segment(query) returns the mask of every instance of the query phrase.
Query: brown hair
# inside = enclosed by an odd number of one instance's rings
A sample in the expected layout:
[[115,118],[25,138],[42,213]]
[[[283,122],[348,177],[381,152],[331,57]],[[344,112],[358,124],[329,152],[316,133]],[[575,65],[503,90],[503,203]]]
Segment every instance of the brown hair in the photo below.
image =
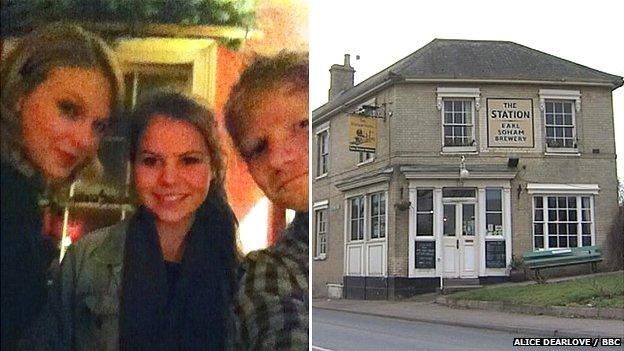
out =
[[151,95],[138,104],[131,115],[130,121],[131,125],[130,132],[130,155],[133,162],[138,152],[142,136],[153,118],[158,114],[165,115],[171,119],[188,122],[198,130],[206,143],[209,153],[211,168],[213,173],[210,188],[210,193],[214,192],[227,203],[225,188],[225,163],[213,112],[203,105],[197,100],[179,93],[167,92],[159,92]]
[[243,72],[238,82],[231,90],[225,109],[225,126],[238,149],[245,127],[244,121],[248,118],[249,113],[263,101],[269,98],[266,94],[282,86],[292,87],[294,91],[308,93],[309,71],[309,63],[307,53],[297,53],[283,51],[276,55],[271,57],[262,56],[255,59]]

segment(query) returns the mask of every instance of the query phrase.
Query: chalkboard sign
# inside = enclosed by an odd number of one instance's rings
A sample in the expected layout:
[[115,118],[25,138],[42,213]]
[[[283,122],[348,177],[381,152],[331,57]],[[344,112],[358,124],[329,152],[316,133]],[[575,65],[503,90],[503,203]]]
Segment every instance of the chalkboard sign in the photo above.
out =
[[506,252],[505,241],[486,241],[486,268],[506,268]]
[[435,250],[435,241],[415,241],[415,268],[435,268],[435,259],[436,255]]

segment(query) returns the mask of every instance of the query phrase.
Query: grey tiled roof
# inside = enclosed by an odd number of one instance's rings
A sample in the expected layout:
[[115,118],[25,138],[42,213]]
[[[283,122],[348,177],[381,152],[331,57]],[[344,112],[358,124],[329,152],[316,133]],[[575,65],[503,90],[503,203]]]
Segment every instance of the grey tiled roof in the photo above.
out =
[[508,41],[485,41],[436,39],[425,46],[341,94],[331,101],[313,111],[313,117],[323,115],[346,103],[389,79],[400,81],[404,79],[437,79],[533,81],[593,83],[612,85],[612,90],[623,85],[622,77],[603,72]]

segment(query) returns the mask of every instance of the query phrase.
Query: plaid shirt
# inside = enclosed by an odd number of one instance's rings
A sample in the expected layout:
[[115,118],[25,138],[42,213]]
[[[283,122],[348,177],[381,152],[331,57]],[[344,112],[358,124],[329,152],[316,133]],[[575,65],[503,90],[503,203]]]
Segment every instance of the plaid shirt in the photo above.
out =
[[298,213],[293,222],[282,234],[281,238],[273,247],[248,254],[243,263],[244,272],[234,303],[234,337],[232,350],[308,350],[308,317],[309,313],[308,294],[308,213]]

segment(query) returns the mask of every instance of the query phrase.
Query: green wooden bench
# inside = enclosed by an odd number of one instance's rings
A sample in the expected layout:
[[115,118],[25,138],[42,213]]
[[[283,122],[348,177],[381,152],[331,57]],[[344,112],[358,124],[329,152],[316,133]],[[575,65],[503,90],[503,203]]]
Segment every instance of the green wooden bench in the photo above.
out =
[[595,272],[597,268],[597,263],[603,260],[601,249],[597,246],[586,246],[584,247],[562,248],[523,252],[523,257],[525,269],[531,269],[535,271],[535,277],[537,281],[545,281],[545,278],[540,275],[539,271],[543,268],[547,268],[589,263],[591,272]]

